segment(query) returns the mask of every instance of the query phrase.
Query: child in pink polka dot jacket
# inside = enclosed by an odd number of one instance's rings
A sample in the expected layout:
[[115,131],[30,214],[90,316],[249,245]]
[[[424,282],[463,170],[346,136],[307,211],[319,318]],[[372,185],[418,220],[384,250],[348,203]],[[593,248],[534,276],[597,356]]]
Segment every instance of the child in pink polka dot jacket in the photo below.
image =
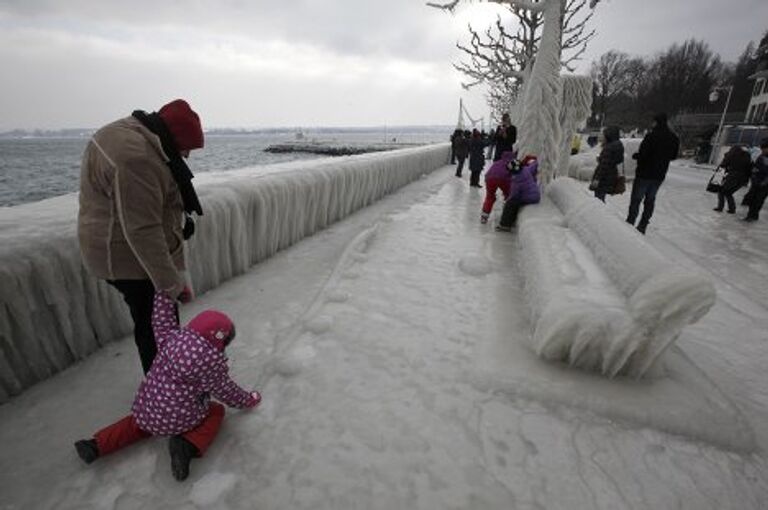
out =
[[235,336],[235,326],[226,314],[211,310],[203,312],[192,319],[185,328],[176,323],[174,301],[163,292],[155,294],[152,321],[158,351],[150,370],[138,390],[130,415],[96,433],[92,439],[77,441],[75,445],[78,455],[87,463],[151,435],[168,435],[172,475],[179,481],[188,478],[190,459],[203,455],[214,439],[223,419],[224,407],[216,402],[210,402],[210,395],[233,408],[255,408],[262,398],[258,392],[248,392],[237,385],[229,376],[224,349]]

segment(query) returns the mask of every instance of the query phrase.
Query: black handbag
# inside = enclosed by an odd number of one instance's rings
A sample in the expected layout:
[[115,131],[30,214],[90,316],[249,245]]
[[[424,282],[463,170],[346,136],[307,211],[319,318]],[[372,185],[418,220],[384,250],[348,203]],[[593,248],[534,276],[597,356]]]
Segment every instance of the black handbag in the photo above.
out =
[[725,169],[721,167],[716,168],[707,185],[706,190],[708,192],[715,193],[719,193],[722,189],[725,176]]

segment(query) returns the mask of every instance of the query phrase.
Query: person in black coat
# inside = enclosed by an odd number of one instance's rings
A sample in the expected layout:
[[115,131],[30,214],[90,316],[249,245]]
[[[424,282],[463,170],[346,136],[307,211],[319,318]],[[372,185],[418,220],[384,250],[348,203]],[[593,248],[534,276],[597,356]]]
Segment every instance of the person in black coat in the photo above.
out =
[[736,206],[733,194],[748,183],[751,175],[752,165],[750,154],[744,150],[741,146],[734,145],[724,157],[720,165],[725,171],[725,177],[718,195],[718,205],[713,211],[722,212],[726,201],[728,205],[727,213],[734,214],[736,211]]
[[759,218],[759,213],[768,195],[768,138],[762,141],[760,145],[761,152],[754,163],[754,167],[751,178],[752,182],[753,194],[749,204],[749,210],[748,215],[743,219],[746,221],[757,221]]
[[468,132],[464,132],[458,131],[454,137],[453,148],[456,158],[458,162],[456,170],[456,177],[461,177],[465,161],[469,153],[469,139]]
[[634,226],[639,210],[640,202],[643,201],[643,213],[636,229],[644,234],[654,210],[656,195],[666,175],[670,161],[678,158],[679,148],[679,138],[669,128],[666,114],[661,113],[654,116],[654,125],[652,129],[644,138],[637,153],[632,156],[637,162],[636,176],[633,185],[628,214],[626,221]]
[[457,129],[451,134],[450,138],[451,146],[451,154],[450,163],[451,165],[456,164],[455,148],[454,143],[457,138],[461,136],[462,136],[462,130],[458,129]]
[[605,195],[614,193],[618,176],[618,165],[623,164],[624,156],[624,147],[620,140],[620,132],[618,127],[614,126],[610,126],[605,128],[603,132],[604,140],[604,145],[598,157],[598,165],[593,175],[592,182],[590,187],[594,192],[595,197],[605,202]]
[[504,152],[513,151],[513,147],[516,142],[517,130],[515,126],[511,124],[510,116],[507,112],[502,115],[502,124],[497,129],[494,137],[495,149],[494,161],[498,161]]
[[469,168],[471,173],[470,180],[470,186],[472,187],[483,188],[479,183],[480,175],[484,167],[485,161],[484,153],[486,143],[479,131],[475,129],[472,134],[472,137],[469,143]]

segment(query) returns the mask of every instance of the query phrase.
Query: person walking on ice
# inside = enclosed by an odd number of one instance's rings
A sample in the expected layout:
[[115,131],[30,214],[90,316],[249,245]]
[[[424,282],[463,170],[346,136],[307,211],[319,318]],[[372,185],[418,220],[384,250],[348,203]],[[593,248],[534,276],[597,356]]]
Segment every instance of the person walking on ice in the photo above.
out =
[[191,458],[202,456],[215,438],[224,416],[224,406],[216,402],[210,402],[211,395],[230,407],[242,409],[255,407],[262,401],[259,392],[248,392],[236,384],[229,376],[224,350],[235,337],[235,327],[230,318],[221,312],[210,310],[198,314],[183,328],[176,321],[174,300],[162,291],[154,295],[152,325],[159,349],[152,367],[137,391],[131,414],[94,434],[93,438],[77,441],[74,446],[80,458],[88,465],[100,457],[114,452],[135,442],[153,435],[170,436],[169,447],[172,474],[176,480],[182,481],[188,477]]
[[632,156],[637,162],[636,176],[633,183],[631,197],[626,221],[634,226],[638,214],[641,200],[643,203],[643,211],[640,221],[635,228],[644,235],[654,211],[656,195],[666,176],[670,161],[678,158],[679,146],[679,138],[669,129],[666,114],[660,113],[655,116],[653,128],[644,138],[640,145],[638,152]]
[[754,164],[753,173],[751,178],[753,183],[753,196],[749,204],[749,211],[744,221],[750,222],[759,220],[759,213],[763,206],[765,201],[768,196],[768,139],[764,139],[760,144],[761,152]]

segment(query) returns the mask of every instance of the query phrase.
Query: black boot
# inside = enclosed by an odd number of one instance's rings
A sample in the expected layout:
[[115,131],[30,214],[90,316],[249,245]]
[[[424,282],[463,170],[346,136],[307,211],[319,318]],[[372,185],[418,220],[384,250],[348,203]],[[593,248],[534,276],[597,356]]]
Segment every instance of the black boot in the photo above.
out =
[[75,448],[80,458],[87,464],[89,464],[96,460],[99,456],[98,446],[95,439],[89,439],[87,440],[80,440],[74,443]]
[[191,459],[199,455],[197,448],[191,443],[180,435],[174,435],[169,440],[169,451],[171,459],[171,470],[174,477],[177,481],[183,481],[189,476],[189,467]]

